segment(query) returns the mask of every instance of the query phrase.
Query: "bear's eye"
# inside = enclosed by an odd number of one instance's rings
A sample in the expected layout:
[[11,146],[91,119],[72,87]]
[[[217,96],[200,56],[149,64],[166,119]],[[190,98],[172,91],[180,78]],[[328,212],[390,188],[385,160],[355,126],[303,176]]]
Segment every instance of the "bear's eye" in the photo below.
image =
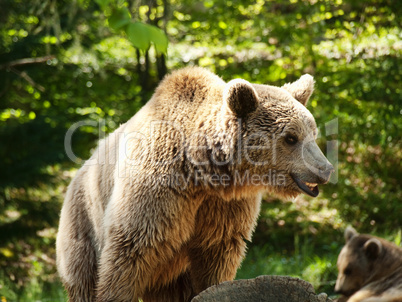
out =
[[285,142],[290,145],[295,145],[298,141],[297,137],[293,135],[289,134],[288,133],[285,137]]
[[351,268],[346,268],[343,273],[345,274],[343,275],[350,275],[352,272]]

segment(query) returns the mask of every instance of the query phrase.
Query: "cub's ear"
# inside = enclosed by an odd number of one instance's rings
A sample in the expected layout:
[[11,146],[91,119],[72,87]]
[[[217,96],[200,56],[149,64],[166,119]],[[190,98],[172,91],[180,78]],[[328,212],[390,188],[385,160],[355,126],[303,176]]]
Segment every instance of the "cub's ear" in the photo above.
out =
[[255,111],[258,105],[258,96],[255,90],[248,81],[240,79],[235,79],[227,83],[224,92],[223,97],[231,111],[239,118],[245,118],[249,114]]
[[306,106],[309,99],[314,89],[314,80],[312,76],[308,74],[306,74],[302,76],[301,75],[300,79],[292,83],[285,84],[285,85],[281,87],[283,88],[289,92],[292,96],[302,104]]
[[370,259],[374,259],[378,258],[378,257],[382,251],[383,246],[382,245],[382,244],[378,239],[374,238],[370,239],[364,244],[364,250],[366,254],[366,256]]
[[358,233],[353,227],[349,226],[345,229],[344,233],[344,237],[346,242],[347,242],[354,237],[358,235]]

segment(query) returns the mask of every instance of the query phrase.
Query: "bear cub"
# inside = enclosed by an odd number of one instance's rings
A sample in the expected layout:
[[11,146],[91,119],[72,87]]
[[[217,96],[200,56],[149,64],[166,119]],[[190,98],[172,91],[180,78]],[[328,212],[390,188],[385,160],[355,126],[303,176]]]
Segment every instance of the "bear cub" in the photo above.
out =
[[344,295],[337,301],[358,302],[362,301],[367,302],[391,302],[402,301],[402,248],[386,240],[371,235],[359,234],[352,227],[348,227],[344,233],[346,244],[342,249],[339,255],[337,263],[339,272],[335,287],[335,291]]

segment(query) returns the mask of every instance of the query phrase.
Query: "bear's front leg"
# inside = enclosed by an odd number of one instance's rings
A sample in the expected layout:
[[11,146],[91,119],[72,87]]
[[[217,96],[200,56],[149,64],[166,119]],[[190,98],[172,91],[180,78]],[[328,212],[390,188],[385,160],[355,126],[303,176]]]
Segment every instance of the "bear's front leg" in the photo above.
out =
[[[165,285],[159,286],[146,292],[142,297],[143,302],[189,302],[194,296],[191,283],[191,279],[188,272],[184,272],[176,278]],[[171,267],[170,269],[175,269]],[[170,268],[165,268],[168,270]]]
[[143,254],[143,250],[136,250],[134,241],[131,247],[128,242],[126,246],[123,240],[120,241],[115,239],[107,239],[100,259],[99,268],[99,277],[97,287],[96,302],[129,301],[137,301],[149,281],[149,275],[154,270],[152,263],[148,264],[149,260]]
[[[137,301],[147,292],[158,286],[161,281],[158,275],[158,269],[170,262],[189,238],[192,232],[195,218],[195,210],[189,209],[190,203],[186,200],[182,199],[169,190],[148,192],[145,187],[136,194],[114,194],[105,215],[105,242],[101,254],[99,265],[99,277],[97,285],[97,302],[116,302]],[[165,280],[162,282],[168,282],[174,280]]]
[[189,245],[190,268],[193,287],[197,294],[210,286],[234,279],[238,268],[244,257],[246,246],[245,240],[251,240],[251,235],[254,230],[259,211],[260,203],[260,198],[252,198],[227,201],[216,197],[211,197],[202,204],[197,213],[195,233]]
[[207,288],[213,285],[216,285],[225,281],[233,280],[244,256],[246,244],[241,237],[221,241],[219,244],[215,244],[207,247],[195,247],[190,251],[191,267],[191,280],[196,293],[198,294]]

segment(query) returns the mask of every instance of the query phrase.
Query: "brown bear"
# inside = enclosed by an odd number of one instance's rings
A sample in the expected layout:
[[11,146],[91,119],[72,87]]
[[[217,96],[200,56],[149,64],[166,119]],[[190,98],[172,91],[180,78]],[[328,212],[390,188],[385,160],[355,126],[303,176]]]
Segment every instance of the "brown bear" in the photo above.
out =
[[346,244],[342,249],[338,258],[337,264],[339,272],[335,287],[335,291],[344,295],[337,301],[360,302],[358,301],[371,302],[391,302],[402,301],[402,249],[394,244],[381,238],[370,235],[362,234],[358,234],[352,227],[348,227],[345,231],[345,235]]
[[93,155],[79,170],[69,186],[62,209],[57,242],[57,262],[58,270],[71,301],[139,301],[187,301],[209,286],[233,279],[245,253],[246,240],[250,241],[259,213],[262,192],[269,191],[288,197],[294,197],[303,192],[312,196],[318,196],[318,184],[327,183],[333,168],[315,142],[317,131],[315,120],[305,106],[313,90],[314,81],[310,75],[304,75],[298,81],[281,87],[252,84],[239,78],[226,83],[218,76],[202,68],[191,67],[175,71],[161,82],[151,99],[139,112],[100,143]]

